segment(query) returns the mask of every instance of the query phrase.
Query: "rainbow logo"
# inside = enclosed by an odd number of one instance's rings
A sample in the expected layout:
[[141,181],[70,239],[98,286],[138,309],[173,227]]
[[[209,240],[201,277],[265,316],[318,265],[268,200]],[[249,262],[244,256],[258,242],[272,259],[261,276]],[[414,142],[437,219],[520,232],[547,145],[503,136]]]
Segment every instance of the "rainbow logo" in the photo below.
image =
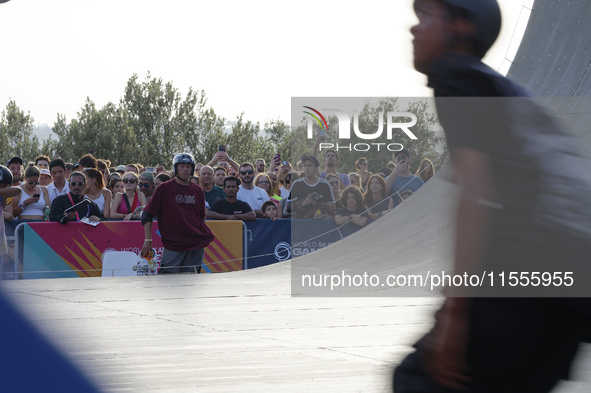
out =
[[[311,107],[307,106],[302,106],[305,108],[310,110],[314,112],[315,113],[312,113],[308,111],[303,111],[303,113],[305,113],[313,117],[317,122],[321,129],[329,130],[328,129],[328,125],[326,120],[322,114],[317,110]],[[317,114],[318,116],[314,115]],[[320,118],[318,118],[319,115]]]

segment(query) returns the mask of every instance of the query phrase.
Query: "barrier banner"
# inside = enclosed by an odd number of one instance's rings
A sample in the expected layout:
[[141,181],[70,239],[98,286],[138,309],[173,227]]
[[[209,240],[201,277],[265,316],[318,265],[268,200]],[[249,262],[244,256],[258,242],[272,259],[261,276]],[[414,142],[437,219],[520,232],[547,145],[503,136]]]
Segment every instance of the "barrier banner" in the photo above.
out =
[[[99,277],[102,273],[102,252],[107,251],[130,251],[138,254],[144,242],[143,228],[140,222],[105,221],[94,227],[80,222],[71,222],[66,225],[44,222],[33,222],[24,224],[23,259],[23,278]],[[218,221],[205,221],[217,237],[206,249],[202,271],[207,272],[218,272],[242,270],[243,245],[242,222]],[[156,220],[153,225],[156,234],[153,238],[153,246],[156,250],[158,261],[162,254],[162,244]]]
[[262,219],[245,222],[248,231],[247,240],[248,269],[263,266],[301,256],[325,247],[347,236],[357,229],[344,226],[338,229],[333,220],[318,220],[280,219],[273,221]]
[[291,259],[291,235],[290,220],[279,220],[273,221],[266,219],[258,219],[254,221],[245,221],[247,229],[247,243],[248,269],[264,266],[274,263]]

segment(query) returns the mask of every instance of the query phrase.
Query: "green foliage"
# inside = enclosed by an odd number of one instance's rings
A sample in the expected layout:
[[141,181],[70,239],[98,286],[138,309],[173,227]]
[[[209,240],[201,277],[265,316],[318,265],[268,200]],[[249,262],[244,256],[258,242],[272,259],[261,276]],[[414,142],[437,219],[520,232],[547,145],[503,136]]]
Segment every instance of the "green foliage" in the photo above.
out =
[[39,140],[33,133],[33,128],[34,120],[29,113],[25,114],[16,104],[14,100],[10,100],[6,107],[2,112],[0,123],[0,144],[2,147],[2,163],[5,164],[12,156],[20,156],[25,164],[29,161],[33,161],[38,155]]
[[[53,126],[53,135],[40,146],[37,137],[32,134],[33,118],[20,110],[14,101],[10,101],[2,115],[0,123],[0,141],[3,147],[4,162],[16,154],[26,160],[32,160],[40,153],[62,158],[68,162],[76,162],[83,155],[91,151],[96,158],[107,158],[114,164],[141,163],[148,166],[163,165],[170,168],[173,156],[179,152],[190,152],[198,162],[207,163],[215,156],[220,145],[225,145],[231,158],[238,162],[253,162],[262,157],[269,163],[275,153],[280,153],[281,157],[295,165],[303,154],[311,154],[314,141],[308,140],[305,117],[300,125],[292,130],[290,125],[280,120],[269,120],[264,126],[244,120],[244,114],[240,114],[231,128],[212,108],[206,108],[207,100],[204,92],[190,89],[184,97],[172,83],[148,75],[141,81],[136,73],[127,82],[122,97],[117,104],[110,102],[100,108],[88,97],[74,119],[68,122],[64,115],[58,114]],[[436,119],[426,100],[409,101],[402,110],[398,99],[390,98],[371,103],[367,102],[359,114],[358,124],[363,133],[370,133],[378,129],[378,119],[389,111],[413,112],[419,121],[412,129],[419,139],[411,140],[399,130],[393,140],[382,139],[370,142],[400,143],[409,150],[413,159],[410,172],[415,172],[422,158],[429,157],[439,169],[445,159],[443,141],[433,130]],[[338,171],[347,173],[355,170],[354,162],[358,157],[367,156],[372,173],[393,159],[393,153],[382,146],[381,151],[360,152],[339,150],[341,162]],[[326,143],[338,143],[338,119],[334,117],[329,119]],[[345,141],[352,144],[369,142],[359,138],[351,129],[352,139]],[[319,152],[319,158],[322,162],[323,152]]]

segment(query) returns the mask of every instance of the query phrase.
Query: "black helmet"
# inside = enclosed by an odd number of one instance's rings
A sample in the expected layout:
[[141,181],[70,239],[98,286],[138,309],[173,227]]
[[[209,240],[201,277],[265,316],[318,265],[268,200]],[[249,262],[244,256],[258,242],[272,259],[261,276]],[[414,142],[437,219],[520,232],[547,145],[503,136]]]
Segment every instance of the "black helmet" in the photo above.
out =
[[[455,10],[455,15],[466,19],[474,23],[476,28],[476,34],[474,38],[476,55],[482,58],[494,43],[499,35],[501,24],[501,13],[497,0],[438,0],[442,3],[448,6],[453,13]],[[415,10],[418,0],[415,0]]]
[[173,172],[175,177],[177,174],[177,165],[182,163],[186,163],[191,165],[192,169],[191,170],[191,174],[193,174],[196,166],[195,161],[192,155],[187,153],[178,153],[173,159]]
[[2,165],[0,165],[0,184],[6,184],[9,186],[11,186],[13,182],[13,176],[10,170],[6,167]]

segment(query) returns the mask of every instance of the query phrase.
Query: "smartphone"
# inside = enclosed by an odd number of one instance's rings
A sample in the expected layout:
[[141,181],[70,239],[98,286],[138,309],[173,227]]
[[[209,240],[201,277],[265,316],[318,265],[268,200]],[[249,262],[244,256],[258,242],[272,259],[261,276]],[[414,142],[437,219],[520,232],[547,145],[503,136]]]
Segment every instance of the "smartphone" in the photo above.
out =
[[285,167],[288,167],[289,165],[287,161],[283,161],[282,165]]
[[278,165],[281,160],[281,157],[279,153],[278,153],[274,155],[273,159]]
[[33,198],[39,198],[40,196],[40,194],[35,194],[34,193]]
[[155,167],[146,167],[146,171],[153,173],[156,173],[157,171]]
[[226,146],[224,145],[220,145],[219,147],[219,151],[227,152],[226,151]]

